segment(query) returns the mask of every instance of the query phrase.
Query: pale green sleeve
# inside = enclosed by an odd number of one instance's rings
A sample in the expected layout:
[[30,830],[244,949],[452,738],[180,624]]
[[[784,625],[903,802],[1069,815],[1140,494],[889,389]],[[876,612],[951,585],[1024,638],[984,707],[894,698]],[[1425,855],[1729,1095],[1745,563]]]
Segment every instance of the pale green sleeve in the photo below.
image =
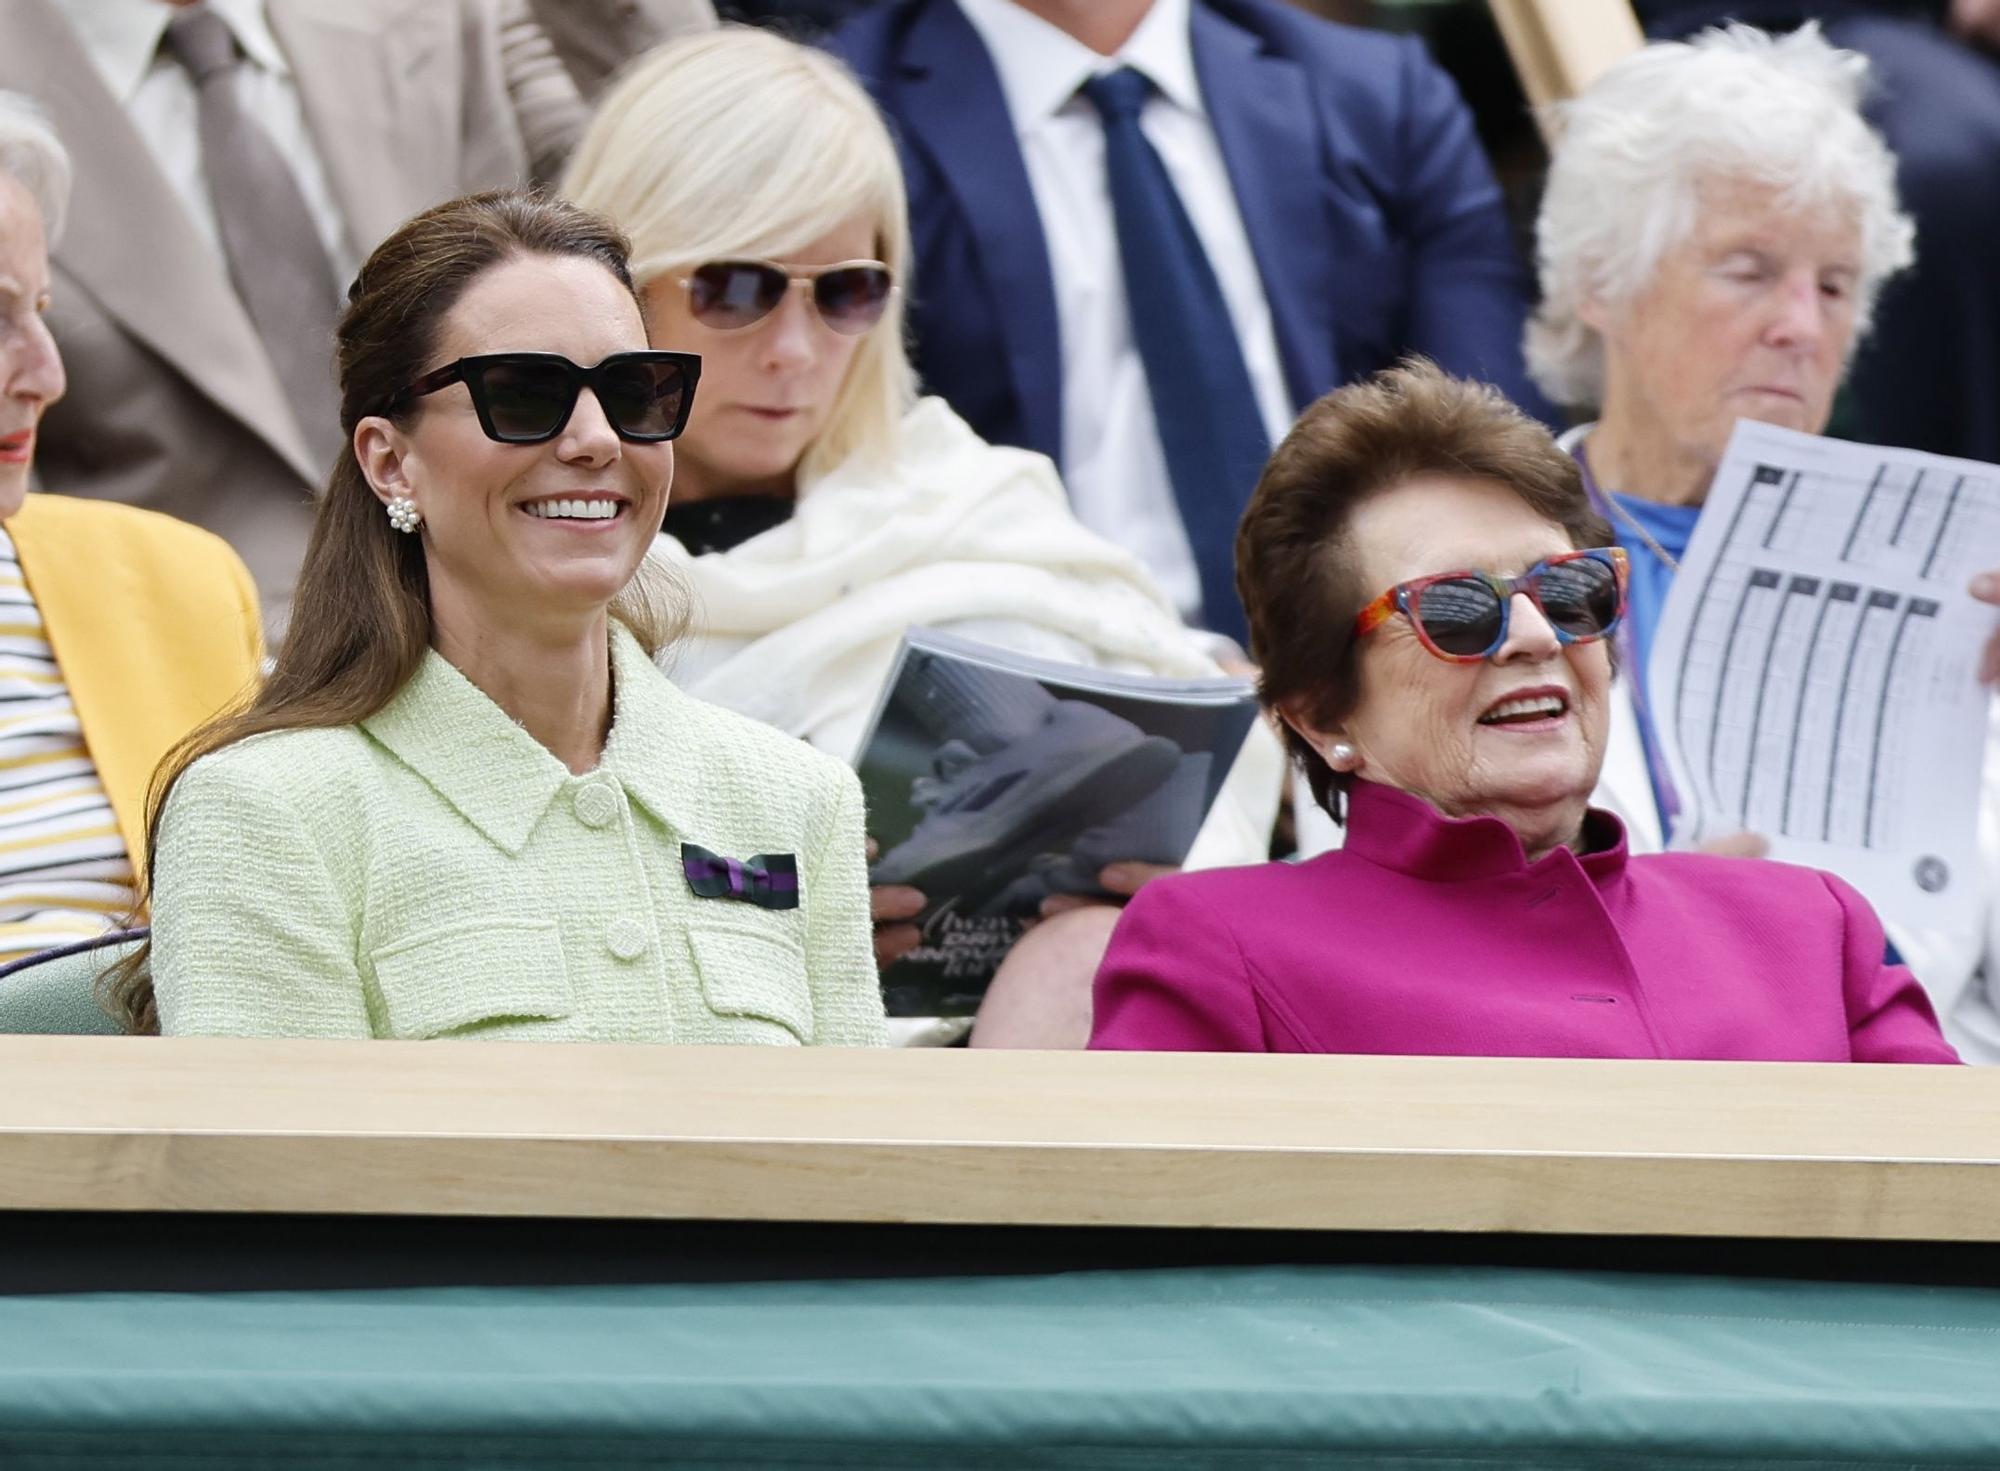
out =
[[153,977],[163,1034],[293,1037],[369,1037],[372,1032],[356,957],[356,905],[345,898],[327,861],[323,838],[266,771],[230,761],[227,753],[199,761],[178,780],[161,819],[153,878]]
[[816,1045],[879,1046],[887,1044],[882,998],[873,952],[860,785],[853,772],[841,771],[829,803],[829,819],[817,824],[821,841],[806,861],[802,903],[806,911],[806,960],[814,1007]]

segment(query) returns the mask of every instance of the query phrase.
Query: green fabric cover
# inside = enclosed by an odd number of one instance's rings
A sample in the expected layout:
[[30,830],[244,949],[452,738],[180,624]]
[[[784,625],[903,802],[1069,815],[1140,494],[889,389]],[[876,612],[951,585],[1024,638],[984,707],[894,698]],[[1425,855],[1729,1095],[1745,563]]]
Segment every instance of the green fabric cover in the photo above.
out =
[[125,945],[100,947],[32,965],[0,978],[0,1033],[109,1035],[122,1030],[97,1004],[94,987],[98,976],[113,966],[140,942]]
[[1476,1269],[1243,1268],[964,1279],[571,1288],[25,1297],[0,1300],[0,1467],[319,1468],[766,1467],[1419,1468],[1838,1468],[2000,1465],[2000,1292]]

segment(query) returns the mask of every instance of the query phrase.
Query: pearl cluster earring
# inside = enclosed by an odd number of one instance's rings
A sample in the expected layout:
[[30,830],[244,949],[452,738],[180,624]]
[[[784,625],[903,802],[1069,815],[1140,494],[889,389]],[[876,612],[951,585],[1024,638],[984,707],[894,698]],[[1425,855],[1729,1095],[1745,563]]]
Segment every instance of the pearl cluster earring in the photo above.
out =
[[396,496],[387,501],[385,509],[389,522],[395,530],[407,534],[415,533],[422,522],[422,517],[413,498],[406,496]]

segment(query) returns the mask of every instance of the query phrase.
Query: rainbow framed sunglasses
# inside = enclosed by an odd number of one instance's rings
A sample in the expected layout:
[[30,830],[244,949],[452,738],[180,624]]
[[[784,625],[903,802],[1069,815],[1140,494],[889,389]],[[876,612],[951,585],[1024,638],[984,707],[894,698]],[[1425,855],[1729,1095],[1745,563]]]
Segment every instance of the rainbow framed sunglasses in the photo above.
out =
[[1512,579],[1477,570],[1459,570],[1420,577],[1390,587],[1361,610],[1355,621],[1355,637],[1365,637],[1398,613],[1407,618],[1429,654],[1452,663],[1478,663],[1489,658],[1506,644],[1513,596],[1527,595],[1564,645],[1593,642],[1613,632],[1625,615],[1629,564],[1624,548],[1614,546],[1573,551],[1546,558]]

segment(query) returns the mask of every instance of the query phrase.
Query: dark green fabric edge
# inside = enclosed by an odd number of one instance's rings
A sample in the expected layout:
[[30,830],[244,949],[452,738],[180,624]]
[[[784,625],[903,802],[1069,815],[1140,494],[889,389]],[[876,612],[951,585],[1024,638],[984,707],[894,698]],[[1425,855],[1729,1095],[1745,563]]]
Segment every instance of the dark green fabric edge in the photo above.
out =
[[1738,1468],[2000,1466],[2000,1293],[1987,1290],[1481,1269],[1320,1267],[1208,1269],[955,1279],[200,1295],[129,1294],[0,1299],[0,1467],[571,1467],[579,1465],[1181,1468],[1273,1466]]

